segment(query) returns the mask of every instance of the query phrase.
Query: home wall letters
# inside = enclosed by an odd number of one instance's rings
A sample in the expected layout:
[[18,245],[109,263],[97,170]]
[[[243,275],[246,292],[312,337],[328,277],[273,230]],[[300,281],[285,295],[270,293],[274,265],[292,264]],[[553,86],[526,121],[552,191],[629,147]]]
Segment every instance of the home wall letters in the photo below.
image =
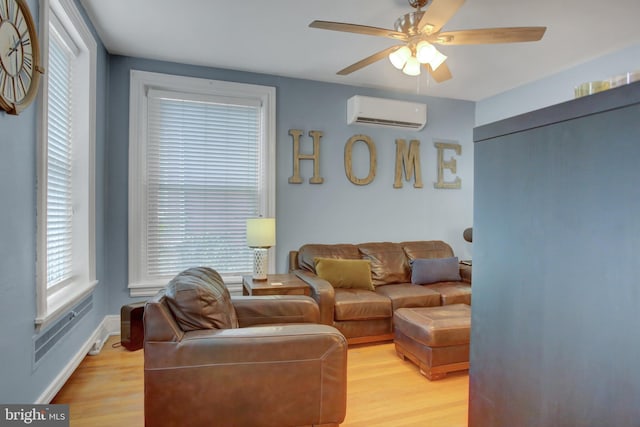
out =
[[[344,154],[344,166],[347,179],[355,185],[368,185],[375,179],[377,166],[377,149],[375,143],[369,136],[361,134],[355,134],[345,143]],[[423,188],[420,158],[420,140],[410,140],[408,147],[405,139],[396,139],[396,152],[395,171],[393,188],[403,188],[403,179],[409,181],[413,178],[413,188]],[[305,131],[297,129],[290,129],[288,134],[292,136],[293,144],[293,174],[287,181],[292,184],[300,184],[304,181],[300,175],[300,160],[309,160],[313,161],[313,175],[309,180],[309,184],[322,184],[325,180],[320,175],[320,142],[323,132],[315,130],[308,131],[313,141],[313,150],[311,154],[301,154],[300,138]],[[461,189],[461,178],[456,175],[453,181],[445,181],[445,170],[449,170],[454,175],[457,171],[457,161],[455,157],[445,158],[445,150],[453,150],[459,157],[462,153],[462,148],[460,144],[451,142],[433,142],[437,152],[437,180],[434,184],[435,189]],[[369,168],[368,175],[364,177],[357,177],[353,171],[353,151],[354,145],[359,142],[366,144],[369,155]]]
[[434,188],[443,189],[457,189],[461,188],[461,179],[457,175],[453,182],[444,182],[444,169],[448,169],[455,174],[457,170],[457,164],[456,159],[452,157],[449,161],[444,161],[444,150],[448,149],[453,150],[459,155],[461,155],[461,148],[460,144],[454,143],[446,143],[438,142],[433,144],[437,149],[437,158],[438,174],[437,172],[438,181],[434,184]]
[[313,160],[313,177],[309,179],[309,183],[314,184],[322,184],[324,180],[319,173],[320,138],[323,136],[323,132],[311,130],[308,135],[311,136],[313,140],[313,150],[312,154],[300,154],[300,137],[303,133],[303,130],[290,129],[289,132],[293,139],[293,175],[288,180],[289,183],[294,184],[298,184],[302,183],[302,179],[300,175],[300,160]]
[[[377,165],[377,154],[376,147],[370,137],[361,134],[359,135],[355,135],[350,138],[345,145],[344,156],[344,164],[346,176],[353,184],[360,185],[366,185],[372,182],[375,177]],[[353,173],[352,168],[352,158],[353,146],[357,141],[362,141],[367,145],[369,153],[369,172],[367,177],[361,179],[356,177]]]
[[414,184],[414,188],[423,188],[421,172],[419,147],[421,142],[417,140],[411,140],[408,150],[404,139],[396,139],[396,153],[395,176],[393,187],[396,188],[403,188],[402,177],[404,171],[405,180],[409,181],[411,176],[415,175]]

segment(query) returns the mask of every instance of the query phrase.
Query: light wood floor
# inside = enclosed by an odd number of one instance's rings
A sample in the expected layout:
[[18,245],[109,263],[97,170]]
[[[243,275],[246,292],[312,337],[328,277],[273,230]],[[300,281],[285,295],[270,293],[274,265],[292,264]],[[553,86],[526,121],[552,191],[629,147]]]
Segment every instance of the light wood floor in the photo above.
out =
[[[428,427],[466,427],[468,404],[468,376],[466,372],[450,374],[442,380],[429,382],[411,362],[399,360],[392,343],[353,346],[349,348],[348,356],[347,415],[342,427],[398,427],[405,426]],[[98,356],[87,356],[52,402],[70,404],[71,427],[113,427],[117,426],[140,427],[144,426],[143,413],[143,351],[130,352],[121,347],[113,348],[120,338],[111,336]]]

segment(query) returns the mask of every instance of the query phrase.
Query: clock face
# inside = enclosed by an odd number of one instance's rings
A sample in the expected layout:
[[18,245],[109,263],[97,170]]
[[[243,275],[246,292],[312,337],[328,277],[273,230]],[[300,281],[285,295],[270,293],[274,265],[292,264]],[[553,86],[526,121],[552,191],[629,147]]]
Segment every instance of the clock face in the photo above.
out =
[[30,95],[34,72],[32,39],[33,27],[30,15],[25,2],[21,0],[0,0],[0,100],[15,109],[16,104],[21,104]]

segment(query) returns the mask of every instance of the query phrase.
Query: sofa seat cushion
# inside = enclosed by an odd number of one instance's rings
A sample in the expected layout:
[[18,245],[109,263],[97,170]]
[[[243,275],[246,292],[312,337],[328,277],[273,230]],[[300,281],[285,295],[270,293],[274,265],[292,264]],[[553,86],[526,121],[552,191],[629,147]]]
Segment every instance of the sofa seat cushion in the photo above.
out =
[[376,287],[376,292],[390,299],[392,303],[392,307],[395,312],[398,308],[409,307],[428,307],[441,305],[441,295],[436,291],[423,286],[413,285],[406,282],[401,284],[384,285]]
[[371,263],[371,271],[373,284],[376,286],[397,283],[405,283],[410,281],[410,271],[408,261],[401,245],[397,243],[385,242],[377,242],[375,243],[365,243],[357,245],[363,259],[368,259]]
[[452,248],[446,243],[442,241],[412,241],[410,242],[404,242],[400,243],[409,261],[422,258],[446,258],[453,257],[454,255]]
[[465,282],[441,282],[423,286],[439,293],[441,297],[441,305],[462,304],[471,305],[471,286]]
[[321,258],[346,259],[361,259],[360,253],[356,245],[349,244],[306,244],[301,247],[298,252],[298,264],[301,269],[315,273],[315,258]]
[[335,300],[334,315],[336,321],[390,318],[393,314],[391,300],[384,296],[372,291],[357,289],[335,288]]

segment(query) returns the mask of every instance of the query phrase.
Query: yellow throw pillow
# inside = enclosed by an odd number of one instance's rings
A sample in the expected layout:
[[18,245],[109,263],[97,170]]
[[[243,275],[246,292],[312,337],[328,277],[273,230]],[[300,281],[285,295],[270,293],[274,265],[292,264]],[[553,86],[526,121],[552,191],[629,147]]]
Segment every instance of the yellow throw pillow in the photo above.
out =
[[374,290],[371,275],[371,268],[369,260],[344,259],[322,258],[314,258],[316,272],[319,277],[327,281],[335,288],[346,288]]

